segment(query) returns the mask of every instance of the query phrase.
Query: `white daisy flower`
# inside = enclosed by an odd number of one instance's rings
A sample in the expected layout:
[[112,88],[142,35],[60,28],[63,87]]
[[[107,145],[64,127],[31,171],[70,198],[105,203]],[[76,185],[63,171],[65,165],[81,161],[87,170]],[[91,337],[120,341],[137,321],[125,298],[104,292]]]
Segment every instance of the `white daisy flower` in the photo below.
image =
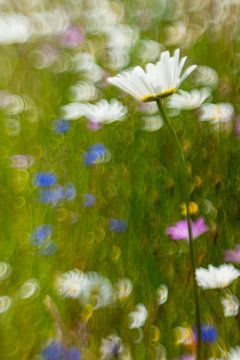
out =
[[225,317],[237,316],[239,311],[239,301],[237,297],[235,296],[230,292],[226,295],[227,296],[221,298],[221,302],[223,306],[224,314]]
[[29,298],[36,294],[39,289],[39,283],[37,279],[30,279],[24,283],[21,287],[20,290],[20,295],[19,293],[20,298],[24,299],[28,299]]
[[155,64],[150,63],[146,65],[146,70],[138,66],[132,69],[126,71],[114,77],[108,78],[108,81],[114,85],[120,88],[139,100],[144,102],[153,101],[159,98],[166,97],[173,94],[184,80],[189,76],[191,72],[195,70],[196,65],[191,66],[181,75],[187,56],[179,60],[180,52],[178,48],[172,57],[168,51],[164,51],[161,55],[160,61]]
[[144,304],[139,304],[137,305],[136,306],[136,310],[129,313],[130,323],[129,327],[130,329],[139,328],[143,326],[147,318],[148,314],[148,312]]
[[204,101],[209,97],[210,93],[209,89],[207,88],[203,88],[199,90],[195,89],[189,92],[184,91],[179,89],[179,93],[173,94],[170,98],[168,104],[169,107],[180,110],[191,110],[196,109],[201,106]]
[[122,103],[115,99],[112,99],[109,103],[107,100],[103,99],[98,102],[99,103],[93,104],[86,104],[83,111],[85,116],[93,123],[103,124],[107,124],[123,120],[123,119],[127,112],[127,108],[126,107],[122,105]]
[[229,103],[222,103],[214,104],[210,103],[212,104],[203,104],[200,109],[201,111],[200,120],[203,121],[209,121],[213,123],[214,124],[227,122],[231,120],[234,114],[234,110],[233,106]]
[[164,284],[162,284],[157,290],[157,304],[160,305],[164,304],[167,301],[168,297],[168,287]]
[[123,347],[121,339],[117,336],[115,335],[111,335],[104,339],[102,339],[102,343],[100,349],[101,355],[102,353],[101,360],[109,360],[118,357],[123,351]]
[[93,307],[95,309],[108,306],[114,302],[115,298],[113,288],[110,280],[105,277],[100,275],[95,272],[90,272],[85,274],[86,280],[84,284],[84,289],[81,293],[80,300],[83,305],[87,304],[91,304]]
[[213,267],[215,266],[209,264],[208,269],[200,268],[196,269],[196,278],[198,285],[204,289],[214,289],[227,287],[229,285],[240,276],[240,271],[236,269],[233,265],[229,264],[224,264],[218,267]]
[[121,300],[126,298],[131,294],[133,287],[131,280],[127,278],[122,278],[124,279],[119,279],[116,285],[116,291],[115,289],[116,297],[116,298]]
[[8,296],[4,295],[6,296],[0,296],[0,314],[6,312],[10,307],[12,303],[12,299]]
[[227,356],[227,360],[239,360],[240,358],[240,346],[235,347],[237,348],[231,348],[230,351]]
[[77,298],[82,294],[85,289],[85,288],[87,281],[86,275],[78,269],[74,269],[74,270],[63,273],[58,276],[56,282],[56,288],[59,294],[65,297],[73,298]]

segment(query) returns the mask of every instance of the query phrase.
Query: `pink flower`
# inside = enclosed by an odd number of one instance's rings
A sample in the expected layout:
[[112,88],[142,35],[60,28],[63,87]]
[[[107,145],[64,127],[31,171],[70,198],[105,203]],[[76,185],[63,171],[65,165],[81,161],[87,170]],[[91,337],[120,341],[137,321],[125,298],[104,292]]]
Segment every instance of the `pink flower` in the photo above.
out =
[[93,131],[96,131],[102,128],[102,124],[96,123],[98,122],[89,121],[87,126],[88,126],[89,129]]
[[234,250],[226,250],[224,253],[224,260],[228,262],[240,263],[240,244],[236,245],[236,246]]
[[[178,221],[176,224],[171,226],[166,229],[166,234],[170,236],[173,240],[184,240],[188,241],[189,239],[188,226],[186,218],[185,220]],[[194,239],[198,237],[209,230],[208,226],[204,223],[204,219],[201,217],[195,221],[191,221],[191,225],[193,238]]]
[[61,43],[62,45],[68,47],[74,47],[82,43],[84,39],[84,34],[83,30],[75,26],[70,26],[70,28],[69,26],[63,35],[62,34]]

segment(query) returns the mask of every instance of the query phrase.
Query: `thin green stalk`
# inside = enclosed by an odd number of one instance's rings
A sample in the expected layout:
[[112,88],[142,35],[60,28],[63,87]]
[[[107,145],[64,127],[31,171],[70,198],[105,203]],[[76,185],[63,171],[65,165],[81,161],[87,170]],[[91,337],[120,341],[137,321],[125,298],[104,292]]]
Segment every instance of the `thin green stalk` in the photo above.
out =
[[198,336],[197,351],[197,360],[202,360],[201,354],[202,340],[201,331],[200,308],[199,303],[198,290],[196,281],[195,276],[195,272],[196,268],[194,251],[192,229],[191,222],[188,205],[190,196],[189,197],[188,183],[185,168],[185,159],[182,147],[177,134],[174,128],[168,118],[165,112],[161,99],[156,100],[161,115],[165,124],[167,125],[172,134],[175,141],[180,163],[181,178],[183,186],[182,187],[184,201],[186,205],[187,219],[189,238],[189,242],[191,266],[192,272],[193,288],[194,296],[195,308],[197,331]]

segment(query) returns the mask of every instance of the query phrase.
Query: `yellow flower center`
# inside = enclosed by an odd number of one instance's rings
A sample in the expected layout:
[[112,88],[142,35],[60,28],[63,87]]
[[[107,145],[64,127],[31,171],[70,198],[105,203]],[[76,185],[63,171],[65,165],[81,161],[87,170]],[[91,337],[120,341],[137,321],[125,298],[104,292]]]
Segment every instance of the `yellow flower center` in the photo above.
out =
[[159,98],[164,98],[169,96],[176,92],[177,89],[176,88],[173,88],[169,89],[163,92],[156,94],[150,94],[145,96],[140,99],[143,102],[148,102],[155,101]]

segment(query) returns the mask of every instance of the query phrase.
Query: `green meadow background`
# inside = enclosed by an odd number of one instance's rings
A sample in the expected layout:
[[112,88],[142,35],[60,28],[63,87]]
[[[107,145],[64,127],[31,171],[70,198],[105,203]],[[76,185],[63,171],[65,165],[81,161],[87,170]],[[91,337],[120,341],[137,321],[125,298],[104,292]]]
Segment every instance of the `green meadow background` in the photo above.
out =
[[[99,349],[102,338],[116,332],[129,348],[134,360],[155,360],[158,347],[160,343],[167,349],[167,359],[173,359],[189,351],[176,344],[175,326],[194,326],[195,318],[188,243],[182,241],[174,242],[165,233],[166,227],[183,218],[180,206],[183,202],[179,180],[179,163],[173,139],[166,126],[152,133],[144,131],[142,115],[135,100],[112,86],[101,87],[101,98],[116,98],[129,108],[124,121],[106,125],[96,132],[88,130],[86,118],[71,122],[71,129],[64,135],[53,132],[54,120],[61,118],[61,107],[71,102],[69,89],[78,81],[84,80],[82,73],[69,70],[56,72],[53,65],[42,69],[34,67],[34,51],[45,45],[55,46],[60,57],[64,55],[71,57],[76,53],[94,47],[96,62],[105,69],[108,76],[118,72],[107,68],[104,53],[104,36],[86,33],[84,42],[77,48],[62,48],[57,36],[40,37],[20,44],[0,45],[0,89],[30,99],[31,103],[18,115],[10,115],[0,107],[0,260],[9,263],[13,269],[11,275],[0,283],[0,294],[12,297],[12,304],[7,312],[0,314],[0,358],[18,360],[37,359],[47,341],[56,338],[55,322],[44,302],[48,294],[58,310],[72,346],[77,346],[83,352],[83,359],[100,359]],[[213,25],[215,2],[209,1],[204,13],[188,10],[193,1],[168,1],[163,11],[164,1],[131,1],[115,1],[125,12],[122,22],[139,29],[141,39],[151,39],[165,45],[166,28],[176,20],[176,13],[182,5],[182,17],[192,24],[206,25],[206,30],[191,43],[164,47],[172,51],[179,46],[183,55],[188,55],[188,64],[207,65],[217,70],[219,83],[212,93],[212,102],[229,102],[234,105],[236,115],[227,131],[218,131],[211,123],[199,121],[199,110],[184,112],[171,119],[184,148],[187,175],[191,190],[191,200],[198,204],[199,212],[211,229],[194,243],[197,267],[224,264],[224,250],[232,248],[239,242],[240,222],[240,141],[235,131],[235,122],[238,114],[240,97],[239,88],[240,62],[238,25],[235,18],[239,7],[232,5],[228,21]],[[87,323],[87,330],[81,330],[84,323],[84,309],[76,299],[61,298],[54,287],[56,275],[75,268],[85,271],[95,271],[109,278],[113,284],[120,278],[128,277],[133,282],[133,292],[125,302],[95,311]],[[203,346],[205,359],[219,354],[219,347],[227,349],[240,343],[240,317],[225,318],[220,300],[223,290],[200,290],[201,320],[216,326],[218,333],[217,344]],[[78,195],[74,200],[61,202],[55,206],[39,202],[38,188],[34,184],[35,175],[42,171],[55,172],[59,184],[74,183]],[[54,255],[39,255],[31,242],[31,234],[40,224],[51,224],[53,228],[52,238],[57,248]],[[139,332],[128,328],[128,315],[138,303],[143,303],[148,311],[148,317],[143,329],[143,337],[141,343],[136,343]],[[89,146],[102,142],[112,155],[109,162],[86,166],[83,157]],[[25,300],[18,296],[21,285],[30,278],[37,278],[41,287],[37,295]],[[11,168],[11,155],[29,154],[34,157],[34,164],[28,169]],[[111,232],[108,223],[111,217],[128,221],[128,229],[122,233]],[[160,307],[156,303],[156,290],[162,284],[167,284],[169,291],[168,301]],[[2,6],[2,12],[27,12],[25,3],[10,2]],[[86,192],[96,195],[96,205],[85,209],[81,199]],[[77,13],[80,2],[71,0],[71,7],[77,6],[76,15],[71,21],[84,27],[84,18]],[[57,6],[70,7],[64,1],[43,2],[46,11]],[[136,46],[131,50],[129,66],[140,64]],[[193,74],[184,83],[183,88],[189,90],[196,87]],[[239,281],[229,287],[239,297]],[[159,328],[160,338],[155,340],[152,326]],[[85,343],[83,331],[87,331],[89,339]],[[150,21],[143,25],[144,16]],[[82,7],[90,5],[83,1]]]

